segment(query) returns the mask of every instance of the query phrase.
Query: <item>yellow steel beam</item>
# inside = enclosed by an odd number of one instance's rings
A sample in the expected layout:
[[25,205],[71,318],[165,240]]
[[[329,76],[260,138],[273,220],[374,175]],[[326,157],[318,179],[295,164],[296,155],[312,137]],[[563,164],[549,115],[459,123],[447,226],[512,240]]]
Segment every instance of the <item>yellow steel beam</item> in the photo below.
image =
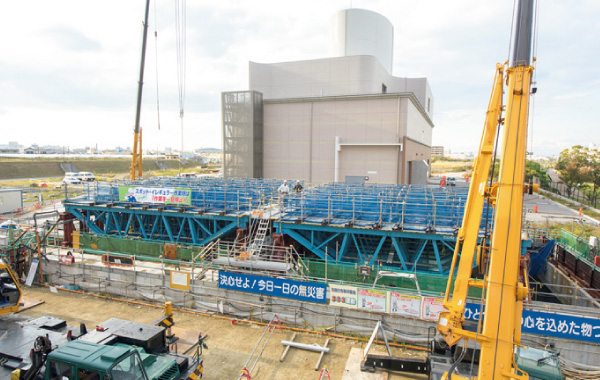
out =
[[[492,93],[488,107],[484,129],[480,143],[478,155],[474,162],[472,177],[461,228],[459,230],[445,295],[444,306],[450,311],[441,313],[438,325],[438,331],[449,345],[455,345],[463,336],[450,327],[462,326],[464,319],[463,315],[469,286],[474,285],[470,283],[473,261],[476,250],[486,192],[493,155],[494,146],[501,120],[503,88],[504,65],[497,63]],[[453,292],[451,294],[451,288],[453,281],[453,276],[459,256],[461,257],[456,275]]]
[[491,242],[490,260],[485,292],[485,315],[482,334],[491,340],[481,342],[481,349],[478,379],[504,380],[523,377],[515,374],[513,364],[514,344],[519,344],[522,309],[523,285],[519,280],[520,267],[523,194],[524,185],[528,112],[531,81],[533,66],[517,66],[507,69],[508,85],[507,95],[506,126],[503,135],[503,145],[501,153],[501,163],[494,224]]
[[132,152],[132,160],[130,170],[130,179],[133,180],[142,176],[142,132],[141,127],[138,133],[134,133],[134,140]]

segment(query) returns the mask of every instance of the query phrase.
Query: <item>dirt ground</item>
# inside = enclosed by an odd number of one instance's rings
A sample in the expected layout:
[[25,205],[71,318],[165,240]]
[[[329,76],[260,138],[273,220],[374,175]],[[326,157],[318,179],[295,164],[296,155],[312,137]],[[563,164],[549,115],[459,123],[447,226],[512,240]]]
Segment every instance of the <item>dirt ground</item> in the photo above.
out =
[[[264,331],[266,327],[239,322],[234,324],[228,319],[201,316],[175,311],[174,318],[177,327],[208,335],[205,341],[209,348],[204,351],[204,380],[237,379],[241,371]],[[61,291],[54,293],[47,288],[25,288],[25,296],[45,302],[20,314],[35,318],[46,315],[66,320],[71,325],[78,326],[82,321],[89,329],[111,318],[121,318],[143,323],[151,323],[163,314],[163,309],[103,299],[91,296]],[[252,379],[263,380],[286,379],[319,379],[319,372],[314,369],[319,356],[318,353],[291,348],[282,364],[279,360],[284,350],[280,340],[290,340],[294,332],[275,330],[252,374]],[[328,346],[330,350],[324,357],[319,370],[326,364],[333,380],[342,379],[350,350],[354,347],[360,348],[364,343],[348,339],[330,338]],[[294,341],[310,344],[316,343],[322,346],[328,337],[309,333],[298,333]],[[400,348],[392,348],[392,355],[416,357],[424,356],[423,352],[407,350]],[[423,377],[406,377],[395,375],[389,379],[415,379]],[[384,352],[385,348],[377,346],[375,352]],[[262,344],[256,351],[262,350]]]

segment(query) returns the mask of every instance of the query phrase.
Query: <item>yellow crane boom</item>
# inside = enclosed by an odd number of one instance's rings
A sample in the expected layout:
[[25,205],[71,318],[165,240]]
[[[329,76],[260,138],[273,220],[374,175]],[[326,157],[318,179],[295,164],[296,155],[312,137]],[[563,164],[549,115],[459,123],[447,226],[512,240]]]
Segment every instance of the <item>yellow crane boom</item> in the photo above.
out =
[[[521,259],[521,242],[523,195],[528,187],[524,184],[527,133],[532,72],[531,43],[533,16],[533,0],[520,0],[517,10],[515,41],[512,60],[504,75],[504,65],[497,64],[495,80],[478,156],[474,164],[473,175],[462,225],[459,231],[446,292],[445,306],[449,311],[441,313],[438,323],[438,332],[450,346],[455,345],[462,339],[477,341],[481,346],[477,379],[505,380],[510,379],[528,379],[528,375],[516,368],[514,357],[515,345],[520,345],[522,305],[528,293],[527,276],[522,274]],[[463,329],[465,323],[464,314],[469,287],[482,287],[484,294],[484,314],[482,327],[476,332]],[[498,182],[491,186],[489,179],[494,143],[502,121],[503,82],[507,82],[505,116],[500,153],[501,166]],[[479,233],[483,206],[486,199],[495,207],[491,236],[482,238],[478,247]],[[483,280],[471,279],[471,273],[475,255],[478,255],[478,265],[488,265]],[[489,261],[482,259],[489,250]],[[453,374],[452,379],[467,379]],[[452,293],[453,274],[457,272]]]
[[130,169],[130,179],[133,180],[142,177],[142,130],[140,126],[141,107],[145,61],[147,38],[149,7],[150,0],[146,0],[145,15],[142,44],[142,48],[138,87],[137,97],[136,112],[134,131],[134,140],[132,150],[132,161]]

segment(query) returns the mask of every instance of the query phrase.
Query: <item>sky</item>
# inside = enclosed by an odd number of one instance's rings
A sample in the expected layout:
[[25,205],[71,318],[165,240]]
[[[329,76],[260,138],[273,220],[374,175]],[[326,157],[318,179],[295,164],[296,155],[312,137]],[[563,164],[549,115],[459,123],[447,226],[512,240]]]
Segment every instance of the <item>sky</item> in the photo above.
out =
[[[394,54],[393,75],[401,77],[427,77],[434,96],[433,145],[441,145],[453,152],[475,152],[479,144],[496,63],[508,60],[513,7],[513,1],[443,0],[317,0],[288,1],[196,0],[186,2],[185,55],[185,82],[177,79],[176,6],[175,0],[151,1],[141,120],[144,149],[180,148],[183,140],[184,150],[222,146],[220,96],[223,91],[248,90],[249,62],[272,63],[329,57],[329,33],[333,15],[341,9],[360,8],[376,11],[388,18],[394,26]],[[144,0],[29,0],[31,1],[0,1],[0,144],[16,141],[23,145],[34,144],[106,148],[132,146],[145,4]],[[538,155],[553,155],[570,146],[600,143],[600,123],[593,110],[600,105],[600,0],[539,0],[535,54],[537,59],[534,77],[538,90],[532,101],[528,151]],[[185,87],[183,123],[179,115],[180,83]]]

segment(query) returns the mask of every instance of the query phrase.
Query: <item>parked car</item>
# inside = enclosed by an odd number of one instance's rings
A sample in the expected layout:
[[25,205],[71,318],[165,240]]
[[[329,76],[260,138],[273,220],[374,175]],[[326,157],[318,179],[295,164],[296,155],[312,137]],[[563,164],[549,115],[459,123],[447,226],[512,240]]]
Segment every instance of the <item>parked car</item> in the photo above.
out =
[[178,177],[190,178],[194,178],[198,175],[197,174],[196,172],[183,172],[185,173],[180,173],[179,172]]
[[94,181],[96,180],[95,175],[91,172],[66,172],[65,174],[65,178],[68,177],[76,178],[80,180],[82,182],[89,182]]
[[447,184],[450,186],[455,186],[456,184],[456,178],[454,177],[449,177],[447,180]]
[[79,172],[75,177],[80,179],[83,182],[91,182],[96,180],[95,175],[91,172]]
[[65,176],[62,181],[63,184],[70,185],[81,184],[81,179],[71,176]]

